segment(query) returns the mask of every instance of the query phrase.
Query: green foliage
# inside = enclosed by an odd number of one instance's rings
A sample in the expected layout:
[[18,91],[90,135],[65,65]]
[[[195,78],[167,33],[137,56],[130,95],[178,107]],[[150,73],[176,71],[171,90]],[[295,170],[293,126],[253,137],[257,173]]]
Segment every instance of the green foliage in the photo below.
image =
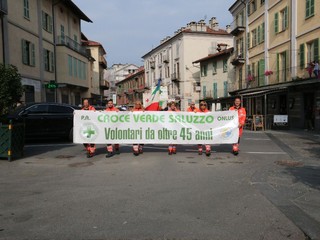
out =
[[12,65],[8,65],[0,64],[0,114],[2,115],[8,113],[9,110],[13,109],[20,100],[21,97],[23,93],[23,87],[21,83],[21,77],[16,67]]

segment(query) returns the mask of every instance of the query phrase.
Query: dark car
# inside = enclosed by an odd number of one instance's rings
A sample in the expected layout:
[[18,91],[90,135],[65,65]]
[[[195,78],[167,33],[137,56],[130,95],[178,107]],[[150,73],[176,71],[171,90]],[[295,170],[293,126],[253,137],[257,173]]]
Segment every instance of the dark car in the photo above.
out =
[[25,133],[27,139],[44,138],[59,138],[61,137],[66,138],[72,141],[73,137],[73,113],[75,109],[80,109],[79,107],[65,104],[53,103],[34,103],[20,106],[12,113],[8,114],[8,119],[12,119],[14,123],[15,122],[25,122]]

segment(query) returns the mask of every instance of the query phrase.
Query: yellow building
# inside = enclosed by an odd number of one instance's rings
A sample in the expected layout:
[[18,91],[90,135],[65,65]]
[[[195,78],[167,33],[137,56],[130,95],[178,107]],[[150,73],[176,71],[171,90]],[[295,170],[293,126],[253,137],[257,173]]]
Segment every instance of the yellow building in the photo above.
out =
[[[259,114],[264,115],[267,128],[276,127],[274,115],[281,115],[288,116],[288,126],[295,128],[313,128],[320,129],[320,91],[319,80],[312,71],[308,72],[308,66],[318,68],[317,64],[309,64],[315,61],[319,61],[319,47],[320,25],[316,15],[320,13],[320,2],[313,0],[253,0],[241,1],[237,0],[229,10],[236,21],[239,14],[239,9],[245,9],[246,34],[241,33],[244,38],[246,58],[240,62],[245,64],[245,84],[241,84],[243,77],[239,75],[240,69],[244,65],[240,65],[238,61],[234,61],[236,69],[236,81],[239,88],[231,93],[242,96],[249,115]],[[236,41],[240,40],[235,27],[232,31]],[[306,115],[312,115],[311,119],[305,119]],[[308,113],[307,109],[311,109],[312,113]]]
[[[1,35],[2,57],[0,58],[1,62],[17,66],[18,70],[22,77],[22,83],[25,89],[25,93],[22,100],[24,102],[54,101],[73,104],[79,104],[82,98],[90,96],[90,90],[88,78],[89,64],[90,55],[87,52],[85,47],[81,45],[81,20],[92,22],[71,0],[60,1],[48,0],[31,0],[15,1],[1,0],[1,6],[7,6],[7,15],[1,15]],[[47,85],[50,81],[52,86],[56,86],[56,89],[47,89]]]

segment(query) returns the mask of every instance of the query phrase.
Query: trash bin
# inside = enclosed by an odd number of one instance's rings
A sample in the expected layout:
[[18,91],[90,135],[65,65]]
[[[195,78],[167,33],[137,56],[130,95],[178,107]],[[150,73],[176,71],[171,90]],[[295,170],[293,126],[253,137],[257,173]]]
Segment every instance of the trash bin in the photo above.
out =
[[18,123],[14,124],[13,125],[11,120],[9,124],[1,124],[0,127],[0,158],[4,158],[9,160],[10,161],[16,158],[21,157],[23,156],[23,152],[25,140],[25,127],[23,123]]

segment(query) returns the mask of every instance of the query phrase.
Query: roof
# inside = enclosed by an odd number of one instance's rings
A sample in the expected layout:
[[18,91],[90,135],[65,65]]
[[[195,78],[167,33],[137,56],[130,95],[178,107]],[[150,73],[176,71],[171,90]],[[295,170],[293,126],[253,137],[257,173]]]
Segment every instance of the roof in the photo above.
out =
[[216,58],[217,57],[229,54],[229,53],[233,52],[234,48],[232,47],[230,48],[229,48],[225,50],[223,50],[214,54],[209,54],[208,56],[195,61],[192,63],[197,63],[202,62],[207,60]]
[[207,26],[206,27],[206,31],[193,31],[190,29],[185,29],[168,39],[168,40],[163,42],[153,49],[147,53],[142,56],[143,59],[145,57],[154,51],[160,48],[166,44],[167,44],[173,39],[181,37],[181,36],[183,33],[190,34],[204,34],[221,35],[233,36],[225,30],[223,29],[214,30]]
[[121,83],[134,77],[144,73],[145,70],[143,66],[142,66],[138,68],[136,72],[130,74],[124,79],[116,83],[116,85],[121,84]]
[[246,3],[241,0],[242,1],[236,0],[232,6],[227,10],[230,12],[231,12],[232,8],[233,8],[238,4],[244,4],[244,7]]
[[102,44],[98,42],[90,40],[82,40],[82,45],[85,46],[90,46],[88,47],[92,46],[101,47],[105,55],[106,53],[106,52]]
[[61,0],[59,3],[61,2],[69,9],[75,13],[73,14],[76,14],[80,19],[88,22],[92,22],[92,20],[87,17],[80,9],[72,0]]

